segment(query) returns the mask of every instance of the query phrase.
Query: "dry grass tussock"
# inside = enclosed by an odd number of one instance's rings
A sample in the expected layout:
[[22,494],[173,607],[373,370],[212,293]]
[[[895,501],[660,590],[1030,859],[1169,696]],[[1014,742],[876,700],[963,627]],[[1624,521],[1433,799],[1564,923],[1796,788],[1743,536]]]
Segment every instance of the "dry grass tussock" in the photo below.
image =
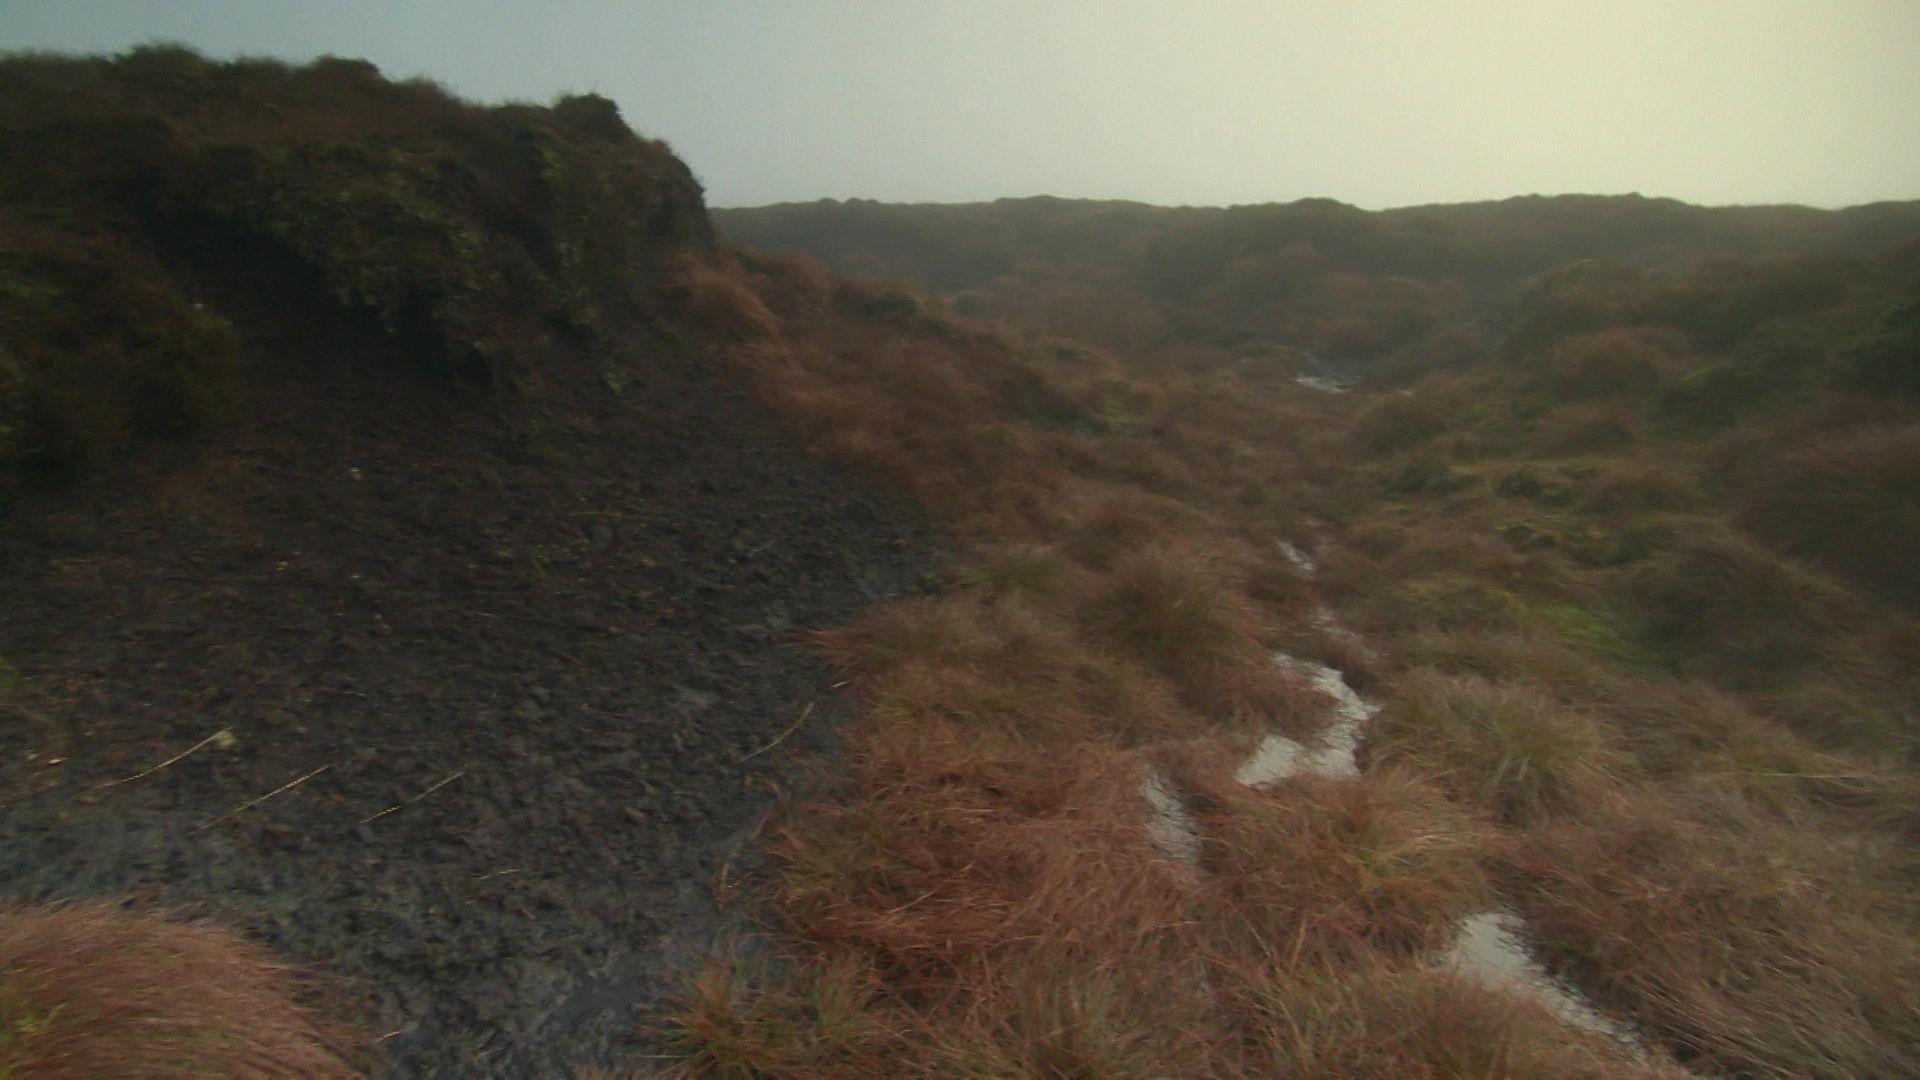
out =
[[1247,1038],[1239,1075],[1340,1079],[1351,1077],[1440,1078],[1583,1078],[1672,1077],[1673,1071],[1632,1059],[1610,1040],[1570,1027],[1526,999],[1428,967],[1380,962],[1300,962],[1280,951],[1252,963],[1228,984],[1222,1003]]
[[1521,684],[1502,684],[1471,675],[1446,675],[1417,670],[1395,680],[1395,691],[1376,720],[1368,746],[1374,763],[1397,764],[1434,778],[1458,798],[1490,810],[1503,821],[1525,825],[1587,804],[1619,782],[1631,760],[1614,748],[1601,721],[1590,713],[1567,705],[1536,688]]
[[1578,973],[1603,1003],[1632,1017],[1698,1067],[1737,1075],[1850,1077],[1904,1075],[1920,1048],[1920,941],[1901,912],[1910,884],[1886,880],[1872,847],[1849,842],[1839,849],[1818,834],[1758,818],[1741,804],[1720,798],[1687,802],[1650,791],[1616,797],[1581,822],[1558,822],[1528,834],[1515,866],[1522,907],[1552,959]]
[[933,991],[981,965],[1020,954],[1040,941],[1067,942],[1103,955],[1177,925],[1183,884],[1151,845],[1134,782],[1138,769],[1125,755],[1093,750],[1070,760],[1036,755],[1034,746],[1010,737],[982,739],[952,728],[928,725],[926,749],[944,752],[947,760],[922,760],[919,743],[897,738],[862,759],[857,768],[864,798],[786,828],[773,848],[782,865],[776,887],[784,912],[808,940],[853,948],[871,959],[900,991]]
[[184,1076],[345,1078],[361,1075],[354,1039],[300,1003],[304,988],[295,973],[229,932],[207,926],[126,913],[102,902],[55,907],[0,907],[0,1076],[53,1080],[84,1077],[167,1078]]
[[1166,678],[1197,715],[1231,725],[1261,727],[1301,712],[1303,703],[1298,683],[1271,661],[1274,628],[1221,566],[1203,554],[1169,546],[1149,546],[1122,556],[1083,609],[1082,621],[1095,639],[1134,659]]
[[1223,772],[1196,778],[1193,804],[1203,829],[1202,866],[1209,872],[1208,921],[1226,954],[1244,956],[1250,942],[1287,963],[1387,955],[1410,956],[1446,944],[1460,918],[1487,905],[1491,889],[1482,865],[1483,847],[1491,835],[1478,820],[1431,788],[1399,772],[1377,771],[1356,779],[1301,776],[1258,790],[1248,789]]

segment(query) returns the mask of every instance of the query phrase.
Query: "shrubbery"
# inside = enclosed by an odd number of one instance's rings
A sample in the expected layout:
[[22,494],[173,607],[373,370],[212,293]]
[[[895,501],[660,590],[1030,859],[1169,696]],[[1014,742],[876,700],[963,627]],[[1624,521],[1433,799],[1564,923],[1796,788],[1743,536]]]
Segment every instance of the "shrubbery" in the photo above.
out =
[[237,347],[230,327],[184,295],[169,264],[187,234],[213,245],[274,253],[314,271],[335,302],[405,336],[422,368],[509,381],[539,361],[555,331],[573,339],[602,337],[659,306],[652,289],[680,253],[713,247],[697,183],[665,147],[629,132],[610,101],[587,94],[552,106],[471,107],[428,82],[389,82],[367,63],[327,58],[299,68],[271,61],[212,62],[178,46],[149,46],[110,61],[27,55],[0,59],[0,216],[8,251],[0,269],[0,302],[15,321],[0,368],[0,417],[8,462],[41,475],[80,469],[144,435],[187,430],[207,420],[222,398]]
[[237,338],[229,322],[186,296],[158,267],[114,243],[0,219],[0,321],[8,332],[0,347],[0,469],[32,480],[65,477],[109,458],[140,439],[191,434],[216,419],[232,394],[238,358]]

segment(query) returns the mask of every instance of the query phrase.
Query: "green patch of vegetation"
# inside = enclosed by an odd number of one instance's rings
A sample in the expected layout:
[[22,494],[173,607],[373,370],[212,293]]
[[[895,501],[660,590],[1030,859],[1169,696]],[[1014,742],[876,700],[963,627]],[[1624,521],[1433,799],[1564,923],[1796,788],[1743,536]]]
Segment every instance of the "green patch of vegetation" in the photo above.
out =
[[1509,624],[1525,615],[1527,605],[1510,591],[1462,573],[1439,573],[1401,583],[1379,602],[1380,614],[1397,626],[1408,628],[1450,629],[1469,625],[1482,628]]
[[1437,457],[1421,456],[1378,471],[1381,492],[1397,496],[1420,495],[1444,495],[1459,492],[1471,486],[1472,480]]
[[1062,596],[1070,576],[1069,566],[1057,553],[1047,547],[1027,545],[1007,547],[988,553],[988,557],[956,568],[954,574],[956,582],[966,588],[979,589],[996,599],[1029,602],[1043,602]]
[[1784,334],[1750,344],[1730,354],[1697,367],[1665,385],[1656,405],[1656,416],[1673,432],[1681,435],[1722,430],[1811,391],[1821,363],[1818,344],[1803,337]]
[[1627,670],[1648,673],[1660,671],[1664,667],[1658,653],[1641,644],[1630,619],[1621,611],[1590,607],[1567,602],[1536,602],[1526,604],[1527,615],[1575,650]]
[[1575,496],[1577,481],[1560,470],[1542,468],[1531,465],[1522,465],[1507,472],[1494,486],[1494,493],[1504,498],[1529,500],[1551,506],[1567,505]]

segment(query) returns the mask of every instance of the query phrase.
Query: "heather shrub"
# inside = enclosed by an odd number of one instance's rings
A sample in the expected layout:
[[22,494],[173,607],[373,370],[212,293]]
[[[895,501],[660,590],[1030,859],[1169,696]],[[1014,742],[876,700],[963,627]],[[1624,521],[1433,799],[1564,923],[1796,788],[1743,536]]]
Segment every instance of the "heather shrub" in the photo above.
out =
[[8,326],[7,340],[0,344],[0,468],[37,478],[71,475],[103,461],[148,438],[188,435],[214,421],[230,396],[239,356],[237,339],[228,321],[192,301],[155,264],[107,241],[23,226],[0,219],[0,321]]
[[1817,438],[1779,454],[1755,460],[1743,470],[1742,518],[1754,531],[1792,555],[1823,565],[1910,609],[1920,609],[1920,562],[1913,547],[1920,534],[1920,425],[1898,427],[1875,427]]
[[1843,626],[1851,605],[1832,583],[1708,519],[1675,523],[1672,547],[1638,565],[1626,584],[1643,617],[1650,644],[1664,651],[1676,666],[1723,679],[1738,687],[1764,683],[1783,670],[1819,661],[1826,646]]
[[1559,340],[1542,359],[1541,383],[1551,392],[1568,400],[1612,396],[1645,391],[1659,384],[1665,373],[1675,365],[1673,336],[1646,327],[1616,326]]

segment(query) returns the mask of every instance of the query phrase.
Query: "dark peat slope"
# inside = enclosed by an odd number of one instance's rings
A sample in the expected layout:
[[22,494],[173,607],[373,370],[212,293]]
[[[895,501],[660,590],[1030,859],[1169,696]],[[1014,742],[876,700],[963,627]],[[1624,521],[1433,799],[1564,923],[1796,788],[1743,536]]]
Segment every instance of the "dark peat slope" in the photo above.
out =
[[712,350],[675,289],[676,268],[718,259],[694,180],[663,146],[635,138],[603,99],[482,110],[354,63],[215,65],[178,49],[148,49],[113,62],[23,57],[0,62],[0,471],[0,900],[104,897],[218,917],[325,976],[343,1013],[377,1035],[387,1066],[404,1075],[545,1075],[630,1050],[667,975],[720,929],[726,882],[800,756],[828,751],[836,701],[800,634],[916,585],[933,539],[912,510],[804,451]]

